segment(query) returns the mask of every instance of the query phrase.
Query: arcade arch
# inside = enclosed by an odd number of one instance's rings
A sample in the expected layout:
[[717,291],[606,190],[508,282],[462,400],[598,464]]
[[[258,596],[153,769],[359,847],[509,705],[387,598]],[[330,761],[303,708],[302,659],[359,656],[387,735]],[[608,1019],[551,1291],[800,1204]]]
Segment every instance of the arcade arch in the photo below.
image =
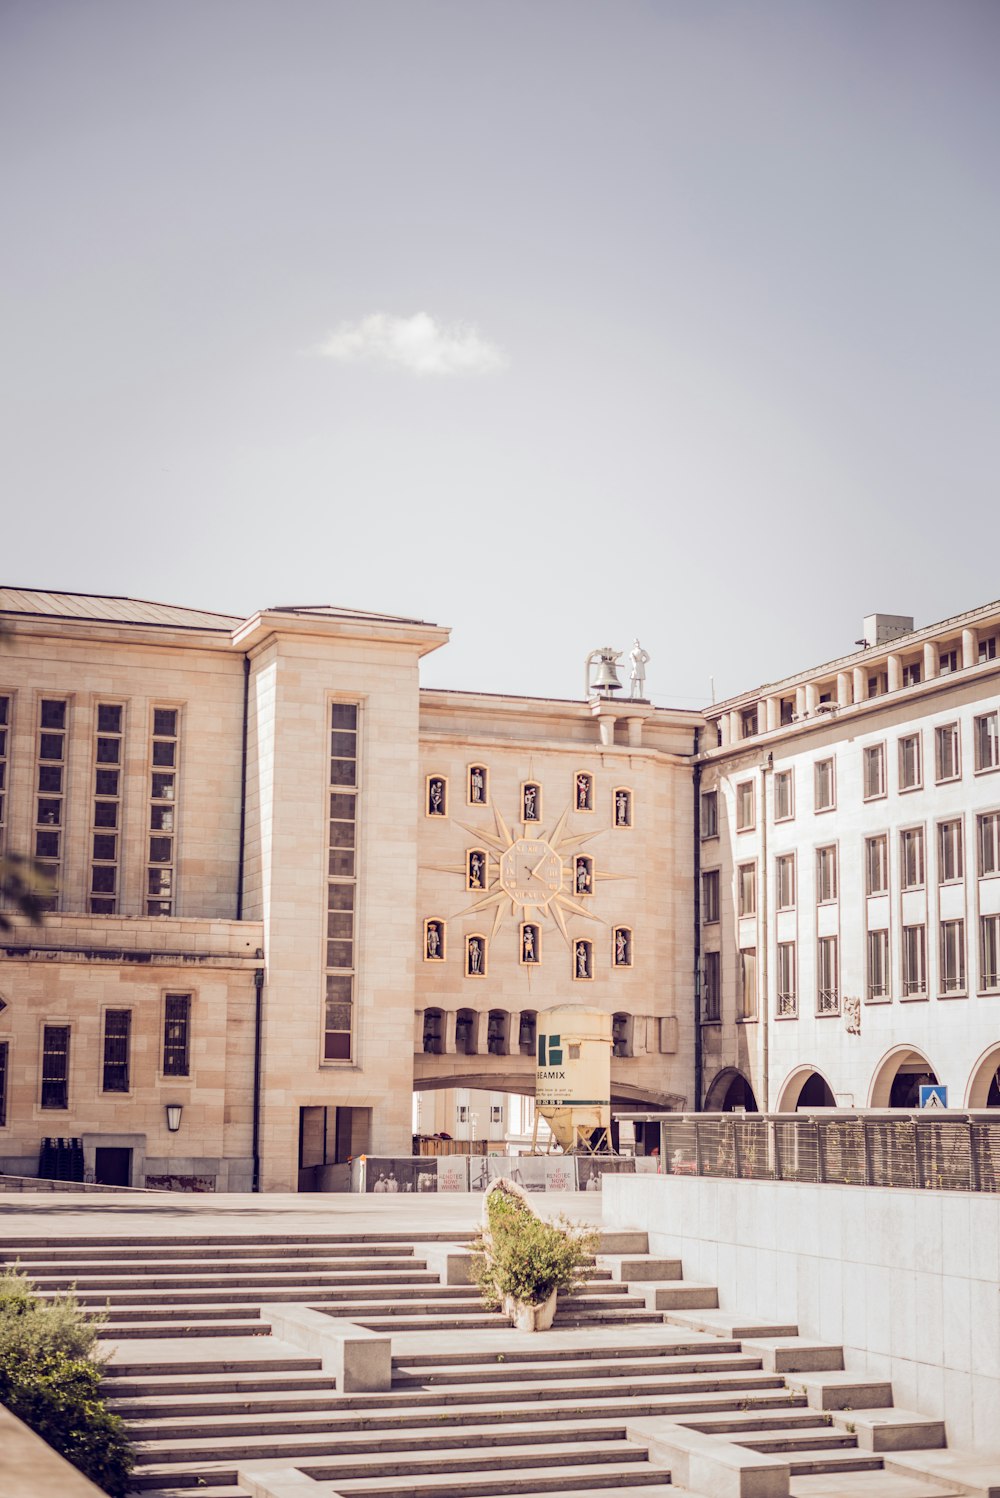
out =
[[965,1106],[970,1109],[978,1109],[1000,1107],[1000,1044],[990,1047],[979,1059],[973,1068],[968,1087]]
[[799,1109],[836,1107],[836,1099],[826,1078],[817,1070],[808,1066],[802,1066],[793,1071],[787,1079],[779,1094],[777,1111],[781,1113],[795,1111]]
[[751,1085],[741,1072],[734,1068],[724,1068],[713,1080],[706,1093],[704,1107],[705,1112],[720,1112],[733,1111],[737,1108],[743,1108],[748,1112],[758,1113],[758,1106]]
[[887,1053],[877,1068],[873,1079],[868,1106],[872,1108],[917,1108],[919,1104],[919,1086],[925,1084],[934,1085],[939,1081],[928,1058],[916,1048],[904,1045],[895,1047]]

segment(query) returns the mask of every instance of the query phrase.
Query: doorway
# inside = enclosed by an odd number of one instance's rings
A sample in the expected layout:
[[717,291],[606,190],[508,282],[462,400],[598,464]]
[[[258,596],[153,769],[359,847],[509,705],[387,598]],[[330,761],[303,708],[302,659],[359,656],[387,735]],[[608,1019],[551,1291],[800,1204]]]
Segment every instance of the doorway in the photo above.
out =
[[132,1178],[132,1148],[99,1146],[95,1150],[94,1179],[95,1184],[130,1187]]

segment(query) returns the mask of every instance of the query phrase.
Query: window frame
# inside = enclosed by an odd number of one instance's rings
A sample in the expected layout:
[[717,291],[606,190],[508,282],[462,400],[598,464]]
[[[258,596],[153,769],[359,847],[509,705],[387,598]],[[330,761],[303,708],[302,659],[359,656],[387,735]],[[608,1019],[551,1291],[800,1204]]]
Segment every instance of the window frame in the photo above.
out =
[[[963,820],[960,816],[936,822],[937,884],[941,886],[961,884],[964,880],[964,833]],[[952,870],[946,873],[946,866]]]
[[738,983],[738,990],[740,1009],[737,1019],[741,1024],[755,1022],[758,1017],[758,977],[757,948],[756,944],[750,947],[739,946]]
[[[898,784],[900,794],[922,789],[923,781],[922,732],[919,730],[900,736],[897,741],[898,751]],[[904,771],[906,746],[912,743],[915,747],[915,764],[914,779],[906,780]]]
[[[1000,809],[989,809],[977,813],[976,822],[976,861],[977,877],[981,879],[1000,877]],[[992,867],[985,868],[986,860],[984,854],[988,847],[992,861]],[[991,833],[987,837],[987,827],[991,828]]]
[[[839,955],[839,938],[835,933],[817,937],[816,984],[816,1016],[824,1018],[839,1016],[841,1009]],[[829,959],[832,953],[832,966]]]
[[[132,1094],[132,1009],[109,1006],[103,1010],[102,1029],[101,1093],[119,1096],[126,1096]],[[109,1022],[113,1016],[116,1022],[125,1021],[121,1026],[122,1034],[111,1034]],[[114,1071],[117,1067],[121,1071],[117,1081],[125,1085],[114,1085]],[[124,1055],[113,1055],[117,1043]]]
[[[820,760],[815,761],[813,766],[814,794],[814,814],[822,814],[836,810],[837,800],[836,771],[836,756],[827,756]],[[829,787],[830,801],[820,803],[821,772],[829,771]]]
[[[1000,710],[995,709],[991,712],[975,715],[973,722],[974,773],[980,775],[992,773],[1000,769]],[[992,744],[992,758],[987,762],[981,755],[981,748],[984,742]],[[993,734],[982,733],[981,725],[988,725],[991,721],[993,725]]]
[[[718,791],[716,787],[700,792],[699,813],[699,830],[700,840],[704,841],[719,838],[718,797]],[[710,806],[712,814],[706,815]]]
[[[160,1059],[160,1075],[165,1078],[189,1078],[191,1074],[191,1053],[193,993],[167,990],[163,996]],[[183,1070],[178,1066],[168,1065],[168,1058],[179,1049],[180,1043],[168,1034],[170,1027],[183,1022]],[[183,1021],[175,1014],[171,1014],[171,1000],[184,1000]]]
[[[923,824],[899,828],[899,867],[901,892],[925,889],[927,873],[926,864],[926,845],[925,828]],[[907,866],[907,850],[910,846],[919,850],[919,878],[908,883]]]
[[[886,755],[886,746],[884,741],[872,745],[864,746],[862,753],[863,757],[862,771],[863,789],[863,800],[867,802],[884,798],[887,794]],[[876,765],[878,769],[876,789],[872,789],[870,771],[871,765]]]
[[721,951],[715,950],[703,952],[701,1023],[705,1024],[721,1022]]
[[834,843],[822,845],[816,848],[815,879],[816,907],[836,905],[839,898],[839,870],[838,845]]
[[[901,998],[905,1000],[925,1000],[928,996],[926,921],[903,924],[901,936],[901,967],[902,989]],[[919,934],[919,941],[910,940]],[[916,957],[916,963],[911,962],[911,957]]]
[[[1000,913],[981,914],[979,918],[979,953],[978,992],[984,994],[1000,993]],[[987,969],[987,931],[991,927],[993,931],[992,945],[993,951],[992,959],[993,969],[989,973]]]
[[[795,911],[797,900],[797,879],[796,856],[794,852],[784,853],[775,857],[775,911]],[[787,872],[788,878],[784,878]]]
[[757,864],[755,859],[737,864],[737,905],[738,919],[745,919],[756,917],[757,911]]
[[[890,937],[888,928],[867,929],[866,936],[866,1002],[870,1004],[891,1002],[891,966]],[[876,967],[881,969],[881,985],[877,984],[874,976]],[[873,946],[878,952],[878,962],[873,962]],[[876,993],[877,985],[880,991]]]
[[[935,726],[935,784],[943,784],[955,782],[961,779],[961,741],[960,724],[957,720],[948,723]],[[949,741],[953,747],[954,764],[951,773],[947,773],[943,767],[942,746]],[[946,740],[945,735],[950,736]]]
[[[963,997],[967,995],[967,963],[965,921],[962,917],[939,920],[939,969],[938,982],[939,998]],[[952,956],[958,956],[957,971],[954,977],[947,976]]]
[[[795,813],[795,780],[793,768],[783,770],[775,771],[773,776],[774,784],[774,819],[776,823],[794,819]],[[787,810],[779,810],[779,782],[782,790],[787,789]]]
[[[67,1112],[70,1107],[70,1076],[72,1049],[72,1027],[69,1023],[44,1022],[41,1026],[38,1107],[48,1112]],[[61,1055],[64,1061],[61,1076],[46,1076],[49,1057]],[[49,1032],[65,1032],[65,1048],[60,1051],[49,1049],[48,1038]],[[46,1086],[62,1088],[62,1102],[46,1101]]]
[[797,960],[796,941],[776,942],[775,980],[776,986],[776,1019],[794,1019],[798,1017],[797,972]]
[[[737,782],[734,787],[735,797],[735,829],[737,833],[754,831],[756,827],[756,783],[752,778]],[[749,819],[745,820],[746,813],[749,812]]]
[[[865,898],[881,897],[889,894],[889,856],[888,833],[882,832],[865,837]],[[874,861],[881,865],[882,881],[878,886],[873,886],[872,879]],[[872,853],[877,846],[881,851],[881,855],[877,860],[873,860]]]
[[718,924],[720,919],[720,905],[721,871],[717,868],[702,871],[702,925],[709,925]]

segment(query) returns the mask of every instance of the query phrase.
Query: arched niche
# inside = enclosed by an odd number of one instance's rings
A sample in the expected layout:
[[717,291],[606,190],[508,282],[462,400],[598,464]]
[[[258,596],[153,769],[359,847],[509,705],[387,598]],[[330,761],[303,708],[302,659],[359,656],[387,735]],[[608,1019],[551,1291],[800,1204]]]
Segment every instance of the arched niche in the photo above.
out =
[[939,1081],[928,1058],[920,1051],[908,1045],[901,1045],[890,1050],[878,1065],[872,1083],[868,1106],[872,1108],[917,1108],[919,1104],[919,1087],[923,1084],[935,1084]]

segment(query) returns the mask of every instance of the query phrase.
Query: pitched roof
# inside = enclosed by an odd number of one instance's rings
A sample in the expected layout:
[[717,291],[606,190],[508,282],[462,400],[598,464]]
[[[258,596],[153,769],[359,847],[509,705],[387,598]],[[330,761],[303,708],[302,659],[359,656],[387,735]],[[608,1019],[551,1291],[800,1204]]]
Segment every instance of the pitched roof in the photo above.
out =
[[58,617],[94,621],[215,630],[228,633],[243,621],[240,617],[202,610],[127,598],[10,587],[0,587],[0,612],[43,618]]

